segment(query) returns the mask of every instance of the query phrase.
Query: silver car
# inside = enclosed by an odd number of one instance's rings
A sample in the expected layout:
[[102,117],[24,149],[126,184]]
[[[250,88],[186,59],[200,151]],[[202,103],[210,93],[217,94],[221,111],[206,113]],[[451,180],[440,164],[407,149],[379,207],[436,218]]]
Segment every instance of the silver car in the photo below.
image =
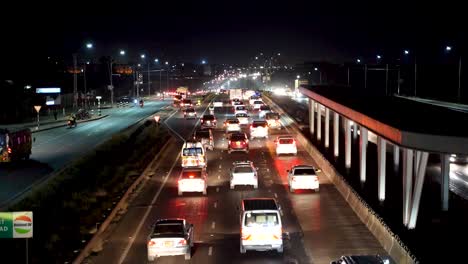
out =
[[163,219],[157,220],[152,231],[147,240],[147,248],[148,260],[151,262],[162,256],[168,256],[183,255],[187,261],[191,258],[191,250],[193,246],[193,224],[189,224],[185,219],[177,218],[173,218],[171,219]]

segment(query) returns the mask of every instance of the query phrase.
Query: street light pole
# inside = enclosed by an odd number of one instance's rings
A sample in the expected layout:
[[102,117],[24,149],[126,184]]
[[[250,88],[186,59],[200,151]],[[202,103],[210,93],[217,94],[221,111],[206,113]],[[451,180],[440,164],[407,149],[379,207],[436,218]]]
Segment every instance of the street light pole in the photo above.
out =
[[[86,99],[87,94],[87,90],[86,75],[86,61],[83,65],[83,79],[84,91],[84,95]],[[87,105],[86,104],[86,100],[85,98],[85,103],[84,107],[86,110]]]
[[114,95],[113,88],[114,90],[113,83],[112,71],[113,65],[113,60],[112,56],[110,56],[109,65],[109,74],[110,82],[109,89],[111,93],[111,107],[113,107],[113,101],[114,101],[113,99]]
[[148,80],[148,96],[151,96],[150,85],[151,87],[150,82],[150,63],[148,60],[148,70],[147,68],[148,74],[147,78]]
[[77,101],[78,97],[77,92],[77,55],[75,52],[73,55],[73,73],[74,71],[73,80],[73,108],[76,109],[77,105]]
[[388,64],[386,64],[386,75],[385,90],[385,96],[389,95],[388,94],[388,69],[389,71],[388,66]]
[[462,62],[462,58],[460,54],[459,60],[458,75],[458,88],[457,95],[458,101],[460,104],[461,100],[461,78]]
[[367,64],[365,64],[364,67],[364,89],[368,88],[367,87]]

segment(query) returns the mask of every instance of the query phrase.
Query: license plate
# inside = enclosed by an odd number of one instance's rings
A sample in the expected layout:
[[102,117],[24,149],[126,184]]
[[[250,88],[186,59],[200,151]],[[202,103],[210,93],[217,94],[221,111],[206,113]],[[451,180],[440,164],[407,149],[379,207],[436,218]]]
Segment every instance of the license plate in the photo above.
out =
[[239,146],[240,146],[240,142],[236,142],[236,145]]
[[173,247],[173,242],[171,241],[165,241],[164,244],[165,247]]

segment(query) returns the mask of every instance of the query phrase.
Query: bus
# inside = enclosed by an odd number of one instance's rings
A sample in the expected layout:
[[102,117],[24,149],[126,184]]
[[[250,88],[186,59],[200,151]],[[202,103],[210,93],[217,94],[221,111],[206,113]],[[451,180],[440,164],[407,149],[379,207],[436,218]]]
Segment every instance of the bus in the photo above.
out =
[[32,135],[30,129],[11,130],[5,129],[0,129],[0,162],[10,162],[19,160],[24,159],[28,160],[31,154],[32,142]]

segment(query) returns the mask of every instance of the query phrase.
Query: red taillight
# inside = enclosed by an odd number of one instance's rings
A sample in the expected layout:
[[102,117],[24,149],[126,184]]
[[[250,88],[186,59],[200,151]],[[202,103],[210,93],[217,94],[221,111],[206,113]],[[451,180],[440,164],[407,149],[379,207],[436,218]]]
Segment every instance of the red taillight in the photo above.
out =
[[157,244],[152,240],[151,239],[148,243],[148,246],[153,246]]
[[12,150],[9,146],[7,150],[10,155],[12,152]]
[[183,239],[179,241],[178,244],[179,246],[183,246],[187,245],[187,241],[184,239]]

